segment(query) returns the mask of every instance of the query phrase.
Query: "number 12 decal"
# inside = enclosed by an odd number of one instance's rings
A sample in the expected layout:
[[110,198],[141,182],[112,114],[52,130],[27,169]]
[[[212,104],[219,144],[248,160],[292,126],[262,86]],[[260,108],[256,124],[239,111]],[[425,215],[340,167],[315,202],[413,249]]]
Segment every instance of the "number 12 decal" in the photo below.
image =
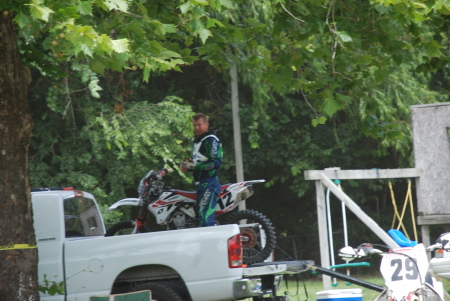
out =
[[413,280],[418,279],[419,275],[416,262],[410,258],[408,258],[402,259],[399,258],[391,260],[391,267],[392,267],[396,266],[395,270],[391,277],[391,281],[399,281],[403,280],[403,276],[401,275],[404,268],[406,271],[404,274],[407,280]]

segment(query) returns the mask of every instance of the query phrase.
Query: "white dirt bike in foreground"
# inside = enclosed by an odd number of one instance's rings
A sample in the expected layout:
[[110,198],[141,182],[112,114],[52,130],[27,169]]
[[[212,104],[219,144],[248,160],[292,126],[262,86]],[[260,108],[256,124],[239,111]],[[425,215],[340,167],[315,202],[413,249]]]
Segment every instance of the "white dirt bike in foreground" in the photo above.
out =
[[376,301],[443,301],[443,290],[442,283],[435,280],[428,272],[429,264],[425,248],[422,243],[412,247],[398,248],[384,252],[378,249],[374,249],[372,244],[365,243],[354,249],[350,246],[342,248],[339,252],[339,256],[343,258],[347,262],[357,258],[366,257],[372,255],[379,255],[383,257],[380,266],[380,270],[385,282],[386,288],[376,299]]
[[436,275],[446,279],[450,279],[450,231],[445,233],[441,234],[434,244],[427,248],[428,251],[434,251],[434,257],[430,261],[430,267]]
[[[128,198],[120,200],[109,207],[107,211],[112,210],[124,205],[139,206],[140,210],[137,218],[133,221],[122,221],[107,229],[106,236],[150,232],[145,223],[150,212],[155,217],[157,224],[161,225],[167,230],[173,230],[197,227],[196,202],[196,192],[172,189],[163,178],[170,170],[164,169],[158,171],[151,170],[141,181],[138,190],[140,198]],[[239,224],[245,264],[251,264],[261,262],[268,258],[275,247],[276,237],[274,228],[269,219],[262,214],[254,210],[242,210],[230,214],[225,221],[225,224]],[[255,180],[223,185],[217,201],[216,216],[229,212],[236,208],[240,202],[244,201],[253,194],[252,184],[265,182],[265,180]]]

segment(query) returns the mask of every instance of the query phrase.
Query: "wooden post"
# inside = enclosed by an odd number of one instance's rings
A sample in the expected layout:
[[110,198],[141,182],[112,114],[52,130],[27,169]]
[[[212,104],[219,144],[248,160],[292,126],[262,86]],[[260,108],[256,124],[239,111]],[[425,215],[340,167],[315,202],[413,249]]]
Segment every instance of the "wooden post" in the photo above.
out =
[[[316,190],[317,212],[318,219],[319,237],[319,242],[321,258],[321,266],[325,268],[330,268],[330,259],[328,238],[328,234],[326,216],[326,207],[324,189],[322,182],[319,179],[316,183]],[[323,285],[325,290],[328,290],[332,288],[331,281],[331,277],[326,275],[322,275],[323,279]]]
[[[427,247],[430,246],[430,240],[429,229],[429,225],[421,225],[422,242],[426,248]],[[432,253],[428,252],[427,253],[428,260],[431,260],[431,254]]]

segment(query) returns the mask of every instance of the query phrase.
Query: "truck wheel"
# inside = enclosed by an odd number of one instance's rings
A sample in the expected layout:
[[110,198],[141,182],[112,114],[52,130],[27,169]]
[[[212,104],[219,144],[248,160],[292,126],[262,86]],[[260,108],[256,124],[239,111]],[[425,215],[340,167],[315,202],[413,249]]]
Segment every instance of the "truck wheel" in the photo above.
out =
[[[126,221],[122,221],[115,224],[109,228],[106,232],[105,236],[111,236],[122,235],[131,234],[134,228],[135,222],[130,220]],[[142,226],[144,227],[141,227],[140,233],[145,233],[150,232],[150,231],[146,225]]]
[[254,210],[243,210],[232,213],[226,220],[224,224],[234,224],[232,223],[240,224],[240,221],[246,220],[245,225],[249,226],[240,226],[243,250],[243,262],[248,265],[264,261],[272,252],[276,244],[276,236],[274,228],[272,224],[268,218],[259,212]]
[[183,301],[182,297],[176,292],[172,289],[166,286],[160,284],[154,283],[146,283],[139,285],[134,288],[129,292],[135,292],[145,290],[150,290],[151,292],[151,301]]

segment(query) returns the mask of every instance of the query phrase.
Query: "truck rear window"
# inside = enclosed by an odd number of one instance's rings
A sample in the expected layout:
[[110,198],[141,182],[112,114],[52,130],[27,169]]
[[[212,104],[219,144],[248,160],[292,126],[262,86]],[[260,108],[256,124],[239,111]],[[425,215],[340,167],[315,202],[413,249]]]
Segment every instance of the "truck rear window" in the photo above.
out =
[[79,197],[69,198],[64,200],[65,231],[67,237],[95,236],[104,234],[103,228],[99,212],[92,199]]

